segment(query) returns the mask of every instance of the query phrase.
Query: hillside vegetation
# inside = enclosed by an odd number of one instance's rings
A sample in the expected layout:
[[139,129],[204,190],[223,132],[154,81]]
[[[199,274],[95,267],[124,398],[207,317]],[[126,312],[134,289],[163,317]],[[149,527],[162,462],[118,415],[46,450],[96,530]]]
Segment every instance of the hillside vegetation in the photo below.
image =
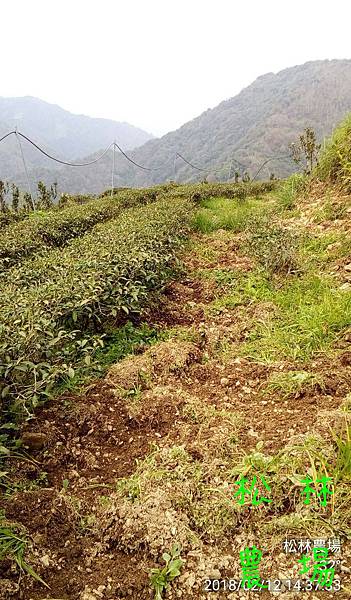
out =
[[[266,159],[273,156],[287,157],[289,144],[295,141],[306,126],[315,130],[318,140],[322,141],[351,109],[351,60],[327,60],[310,62],[287,69],[276,74],[270,73],[260,77],[237,95],[210,109],[173,132],[168,133],[161,138],[149,141],[131,153],[131,157],[138,163],[150,168],[159,167],[156,171],[149,172],[136,168],[121,156],[117,156],[116,167],[116,186],[145,187],[175,179],[180,182],[201,181],[206,173],[191,168],[178,157],[174,163],[174,156],[177,151],[195,165],[207,169],[216,169],[209,177],[224,182],[233,177],[236,170],[242,174],[246,169],[253,177]],[[109,184],[111,177],[112,151],[110,155],[94,166],[78,169],[64,167],[53,171],[50,163],[32,171],[33,182],[41,179],[50,184],[57,179],[61,190],[73,193],[99,193]],[[295,164],[288,158],[269,162],[260,174],[260,178],[267,180],[272,172],[278,177],[286,177],[296,170]],[[14,175],[16,182],[25,185],[25,181],[20,163]]]
[[[336,177],[330,157],[347,148],[348,130],[346,122],[321,155],[318,169],[309,176],[295,175],[280,184],[242,187],[233,185],[165,186],[148,205],[123,209],[118,218],[107,220],[61,247],[23,257],[6,272],[0,304],[3,332],[0,363],[8,383],[3,395],[0,546],[0,599],[20,595],[38,600],[50,597],[68,600],[90,600],[122,598],[164,600],[260,598],[304,596],[310,600],[322,600],[327,594],[345,599],[351,594],[350,558],[351,554],[351,197],[345,186],[344,167]],[[258,584],[244,591],[242,552],[255,546],[260,554]],[[334,575],[329,585],[314,576],[313,551],[324,546]],[[301,545],[289,553],[284,542],[295,538]],[[311,548],[303,548],[304,540],[311,540]]]
[[319,163],[316,169],[316,175],[319,179],[335,185],[347,192],[351,192],[351,113],[336,129],[331,137],[327,142],[323,151],[319,159]]
[[[80,157],[89,155],[107,147],[116,138],[124,148],[129,150],[141,145],[153,138],[151,134],[129,124],[101,118],[94,118],[83,115],[72,114],[58,106],[33,97],[26,97],[10,98],[0,97],[0,137],[16,128],[53,155],[64,160],[76,160]],[[15,138],[10,138],[0,144],[1,179],[8,179],[24,186],[26,181],[18,143]],[[55,174],[57,165],[46,158],[26,142],[23,142],[25,156],[30,172],[33,176],[33,184],[41,177],[36,177],[35,172],[38,168],[44,172],[48,171],[48,177],[51,183],[57,178]]]

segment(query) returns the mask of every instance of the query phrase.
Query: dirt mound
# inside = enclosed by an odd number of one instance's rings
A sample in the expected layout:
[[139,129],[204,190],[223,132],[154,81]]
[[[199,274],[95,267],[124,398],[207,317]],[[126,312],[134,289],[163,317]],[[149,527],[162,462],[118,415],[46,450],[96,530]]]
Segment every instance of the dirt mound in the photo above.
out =
[[174,340],[161,342],[150,348],[141,356],[133,356],[125,359],[113,366],[109,371],[106,377],[106,382],[118,393],[135,388],[146,389],[156,378],[162,380],[166,378],[171,374],[180,373],[184,371],[194,362],[198,360],[200,356],[199,350],[193,343]]

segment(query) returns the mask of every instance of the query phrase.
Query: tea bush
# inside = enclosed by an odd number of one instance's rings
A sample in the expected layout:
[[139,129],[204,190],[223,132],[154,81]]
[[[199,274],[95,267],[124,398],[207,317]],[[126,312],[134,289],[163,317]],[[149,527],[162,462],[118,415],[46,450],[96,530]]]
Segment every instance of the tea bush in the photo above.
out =
[[11,270],[11,279],[3,286],[0,301],[0,390],[3,412],[30,410],[42,399],[48,395],[53,386],[63,374],[74,374],[72,363],[83,358],[89,363],[91,355],[101,343],[105,326],[112,319],[120,319],[123,314],[138,313],[147,299],[149,291],[161,288],[177,264],[175,251],[188,228],[192,215],[193,203],[180,199],[172,202],[160,201],[149,206],[126,210],[118,219],[96,226],[93,231],[80,238],[74,240],[64,248],[51,250],[44,256],[38,256],[23,262],[22,266]]
[[156,198],[156,194],[145,194],[145,191],[134,190],[120,194],[116,197],[91,201],[85,204],[71,206],[61,210],[41,211],[34,212],[29,219],[8,226],[0,235],[0,271],[10,267],[23,257],[39,252],[46,252],[48,248],[64,246],[71,239],[83,235],[97,224],[114,218],[120,214],[125,208],[153,202]]

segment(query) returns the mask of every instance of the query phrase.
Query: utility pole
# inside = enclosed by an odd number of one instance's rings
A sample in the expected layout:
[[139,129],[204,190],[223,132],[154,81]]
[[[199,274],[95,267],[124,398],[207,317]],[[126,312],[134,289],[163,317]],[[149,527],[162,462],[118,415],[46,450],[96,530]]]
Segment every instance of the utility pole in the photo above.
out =
[[115,149],[116,147],[115,142],[114,140],[113,147],[113,154],[112,169],[111,194],[111,198],[113,197],[114,193],[114,180],[115,162]]

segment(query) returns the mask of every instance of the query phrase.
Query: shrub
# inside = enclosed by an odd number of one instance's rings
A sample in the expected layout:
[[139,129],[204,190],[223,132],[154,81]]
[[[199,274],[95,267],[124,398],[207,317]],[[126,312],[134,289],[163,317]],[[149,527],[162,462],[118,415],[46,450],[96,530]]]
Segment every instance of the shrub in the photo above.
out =
[[275,223],[267,216],[256,215],[252,217],[247,225],[247,243],[250,254],[254,256],[258,263],[265,269],[271,273],[290,272],[296,269],[296,260],[297,238],[295,234]]
[[345,119],[335,130],[333,134],[326,144],[321,153],[319,163],[315,170],[316,176],[321,180],[340,185],[346,192],[351,192],[351,113]]

